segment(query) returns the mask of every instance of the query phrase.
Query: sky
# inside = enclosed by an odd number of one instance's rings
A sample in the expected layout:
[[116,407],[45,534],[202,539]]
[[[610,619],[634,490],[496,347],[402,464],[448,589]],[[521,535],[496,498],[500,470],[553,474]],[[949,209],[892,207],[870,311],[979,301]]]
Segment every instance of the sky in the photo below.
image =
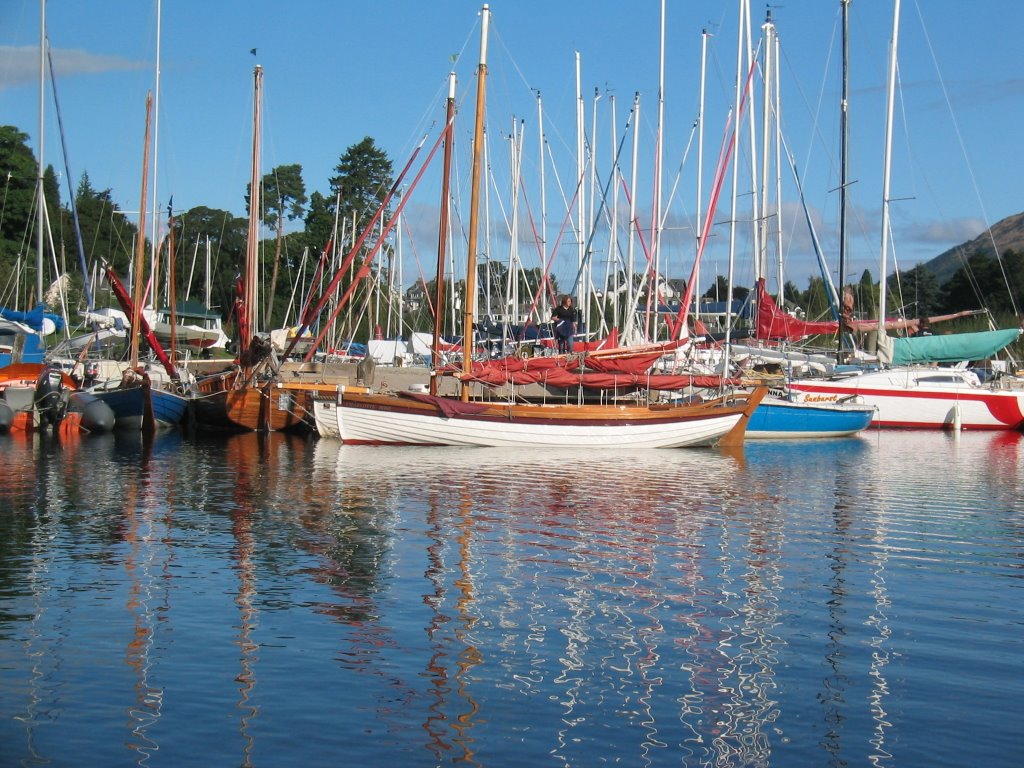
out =
[[[61,175],[63,200],[68,198],[66,180],[87,173],[94,189],[108,189],[126,215],[137,216],[141,195],[146,93],[156,98],[147,207],[182,211],[201,204],[245,216],[244,194],[251,171],[253,67],[264,71],[261,175],[277,165],[301,164],[307,191],[329,192],[329,180],[343,152],[369,135],[401,171],[422,139],[426,141],[405,181],[401,252],[403,284],[435,274],[440,153],[413,188],[411,183],[443,125],[448,71],[456,71],[458,110],[453,177],[463,251],[482,4],[468,0],[314,1],[48,0],[45,16],[69,163],[65,166],[51,86],[47,80],[43,156]],[[666,0],[661,45],[662,3],[657,0],[498,0],[492,2],[487,75],[487,225],[483,229],[487,258],[509,262],[512,227],[519,231],[517,258],[528,268],[549,260],[560,282],[572,280],[577,264],[574,193],[577,174],[577,60],[587,142],[593,148],[595,177],[583,185],[587,221],[628,218],[627,192],[633,197],[644,236],[635,253],[648,246],[655,199],[661,199],[663,269],[671,277],[688,277],[694,261],[697,211],[706,212],[735,94],[739,0]],[[903,0],[900,18],[898,94],[894,120],[890,204],[892,235],[888,266],[907,269],[979,234],[1002,218],[1024,210],[1019,138],[1024,119],[1024,63],[1019,44],[1024,5],[1007,1]],[[756,46],[768,7],[780,38],[780,133],[785,149],[780,177],[782,249],[769,258],[801,289],[816,272],[805,208],[834,275],[838,261],[840,45],[840,0],[791,0],[772,6],[754,2],[751,12]],[[847,279],[879,272],[887,56],[893,21],[893,0],[851,0],[850,13]],[[40,0],[5,0],[0,5],[0,123],[18,127],[38,155]],[[739,282],[749,284],[752,170],[747,117],[743,118],[734,208],[731,168],[726,174],[701,274],[725,274],[731,251]],[[510,194],[514,140],[521,132],[521,193]],[[702,131],[695,128],[700,104],[702,41],[706,44]],[[607,184],[617,147],[621,177]],[[755,89],[753,113],[760,115],[762,98]],[[802,182],[803,200],[794,185],[794,166]],[[632,185],[634,130],[637,182]],[[629,116],[636,93],[640,116]],[[656,152],[660,112],[663,141]],[[625,254],[626,226],[617,245]]]

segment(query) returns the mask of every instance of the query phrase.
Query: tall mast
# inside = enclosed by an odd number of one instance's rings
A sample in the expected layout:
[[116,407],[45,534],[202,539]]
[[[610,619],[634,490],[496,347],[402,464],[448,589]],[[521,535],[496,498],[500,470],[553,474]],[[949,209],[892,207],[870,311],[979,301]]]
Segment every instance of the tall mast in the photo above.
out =
[[[617,181],[620,174],[618,159],[616,135],[617,123],[615,94],[611,94],[609,98],[610,112],[610,135],[612,139],[609,143],[611,153],[610,176],[613,186],[611,223],[609,242],[609,262],[606,271],[605,286],[613,286],[612,326],[621,329],[619,313],[619,294],[618,245],[617,239],[619,215],[619,185]],[[608,281],[608,270],[613,270],[612,281]]]
[[[763,224],[761,198],[757,181],[757,134],[754,116],[755,112],[755,89],[751,88],[745,97],[749,100],[748,143],[750,151],[751,207],[751,219],[754,225],[751,229],[752,243],[752,253],[761,255],[762,226]],[[751,70],[756,53],[752,32],[749,0],[743,6],[741,25],[745,30],[746,48],[746,69]],[[739,144],[737,136],[736,153],[737,163],[739,158]],[[728,275],[731,287],[733,277],[733,272]],[[730,261],[730,270],[735,265]],[[730,289],[729,298],[731,302],[732,293]]]
[[[635,245],[637,212],[636,207],[637,187],[640,110],[639,92],[635,92],[633,104],[633,140],[631,158],[631,166],[629,208],[629,231],[627,257],[627,310],[625,326],[626,332],[626,343],[631,343],[630,339],[634,334],[637,317],[637,295],[635,283]],[[644,341],[649,341],[650,337],[645,335]]]
[[649,289],[653,298],[648,300],[648,308],[653,303],[655,310],[654,321],[648,328],[651,342],[658,339],[658,328],[659,282],[662,269],[661,261],[662,215],[661,209],[663,160],[664,112],[665,48],[665,0],[662,0],[660,12],[659,75],[658,98],[658,109],[656,138],[655,183],[653,209],[654,213],[654,230],[652,234],[653,263],[654,267],[653,281]]
[[[546,197],[545,168],[545,144],[542,99],[539,89],[537,95],[538,137],[538,160],[540,192],[540,247],[542,265],[547,264],[546,235],[547,220]],[[546,318],[550,316],[548,310],[547,301],[548,291],[541,290],[540,308],[541,316]],[[518,305],[514,305],[514,319],[518,322]],[[542,279],[548,276],[544,275]]]
[[776,203],[775,216],[776,259],[778,272],[778,285],[780,298],[784,292],[783,258],[782,181],[782,143],[781,118],[780,47],[778,33],[773,34],[775,67],[773,72],[774,84],[774,100],[775,180],[775,199]]
[[37,258],[36,293],[38,302],[42,303],[44,299],[43,272],[44,268],[44,255],[45,202],[44,185],[44,118],[45,96],[46,26],[46,0],[41,0],[41,7],[39,84],[38,127],[39,125],[38,147],[37,206]]
[[[477,278],[477,239],[479,224],[479,207],[481,172],[481,161],[484,127],[485,90],[487,71],[487,40],[490,16],[489,5],[484,3],[482,10],[480,54],[477,76],[477,89],[476,112],[472,158],[471,192],[470,213],[468,232],[466,288],[463,323],[464,343],[463,369],[466,374],[471,373],[474,342],[473,322],[475,306]],[[470,385],[464,380],[460,396],[463,401],[469,401]]]
[[766,13],[766,19],[762,26],[763,52],[763,73],[764,83],[763,90],[761,150],[761,174],[760,187],[761,215],[756,217],[755,226],[759,231],[759,249],[756,255],[754,280],[767,277],[769,200],[768,187],[772,118],[772,109],[775,83],[773,77],[774,65],[774,28],[770,7]]
[[847,204],[848,138],[848,64],[849,52],[848,29],[848,10],[850,0],[840,0],[842,15],[842,77],[840,111],[840,139],[841,145],[839,233],[839,249],[838,270],[839,296],[841,305],[839,315],[839,339],[837,360],[841,364],[845,362],[845,353],[843,345],[843,339],[845,331],[845,317],[842,307],[843,293],[846,280],[847,236]]
[[894,111],[894,102],[899,24],[900,0],[895,0],[894,5],[892,34],[889,63],[883,170],[883,192],[881,230],[881,263],[879,313],[879,338],[885,335],[885,326],[887,283],[887,266],[889,227],[889,210],[892,136]]
[[[732,164],[732,191],[726,297],[725,311],[725,342],[723,348],[723,376],[728,375],[731,338],[731,315],[733,291],[733,281],[735,254],[739,160],[737,155]],[[738,155],[741,124],[741,93],[743,89],[744,55],[744,40],[749,34],[749,0],[739,0],[739,16],[734,100],[733,146]],[[757,253],[757,246],[755,241],[753,252]]]
[[256,324],[258,299],[257,292],[257,268],[260,203],[260,179],[259,174],[261,151],[262,87],[263,72],[262,68],[258,63],[254,69],[253,130],[250,186],[249,215],[244,283],[244,307],[246,326],[249,330],[250,338],[241,340],[242,349],[248,349],[252,337],[257,334]]
[[150,293],[150,300],[154,309],[157,309],[157,276],[156,272],[157,252],[159,245],[159,202],[157,192],[158,147],[160,82],[161,27],[161,1],[157,0],[155,77],[153,115],[153,147],[152,184],[154,205],[152,211],[151,262],[151,271],[152,281]]
[[[704,140],[704,120],[707,41],[709,33],[703,28],[701,38],[701,56],[700,71],[699,106],[697,119],[698,137],[697,183],[696,206],[696,221],[695,258],[700,255],[700,243],[703,236],[703,222],[701,212]],[[700,305],[700,270],[698,261],[695,266],[693,280],[695,284],[693,288],[694,304],[694,316],[699,319]]]
[[147,190],[149,163],[150,129],[153,97],[152,92],[148,92],[146,102],[146,112],[142,177],[138,229],[134,270],[133,302],[131,324],[130,367],[135,370],[139,363],[139,351],[141,332],[141,309],[144,290],[143,271],[143,262],[145,251],[145,222],[147,207]]
[[[443,316],[445,258],[447,248],[450,211],[450,172],[451,164],[456,79],[453,71],[449,76],[449,89],[446,104],[446,121],[439,231],[437,258],[437,272],[435,280],[434,317],[432,348],[432,360],[435,371],[439,367],[440,341],[442,330]],[[433,374],[430,378],[430,394],[437,394],[437,376]]]
[[[585,255],[585,237],[584,233],[585,223],[586,197],[584,183],[585,166],[584,161],[585,146],[584,139],[584,105],[581,82],[581,60],[580,53],[576,50],[575,55],[576,94],[576,121],[577,133],[576,160],[577,170],[576,177],[578,193],[577,198],[577,244],[578,266],[577,275],[582,272]],[[570,285],[570,290],[575,287]]]

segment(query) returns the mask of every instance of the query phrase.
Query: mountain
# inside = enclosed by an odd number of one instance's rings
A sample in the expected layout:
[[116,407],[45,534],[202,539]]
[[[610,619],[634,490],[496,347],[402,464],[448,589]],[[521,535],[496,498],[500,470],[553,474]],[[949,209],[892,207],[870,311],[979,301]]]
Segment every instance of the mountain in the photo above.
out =
[[952,248],[927,262],[923,265],[936,276],[940,285],[948,281],[970,256],[980,251],[990,256],[994,255],[993,239],[1001,255],[1010,249],[1018,253],[1024,253],[1024,211],[1003,219],[975,238]]

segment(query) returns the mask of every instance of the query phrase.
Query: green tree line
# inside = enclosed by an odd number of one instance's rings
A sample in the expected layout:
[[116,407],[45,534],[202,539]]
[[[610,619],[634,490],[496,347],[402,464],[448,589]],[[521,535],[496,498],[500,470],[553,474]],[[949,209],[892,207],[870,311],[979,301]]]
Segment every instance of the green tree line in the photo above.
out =
[[[337,238],[343,251],[368,224],[393,184],[391,160],[368,136],[342,153],[326,191],[308,194],[300,164],[279,165],[262,178],[260,219],[273,234],[259,243],[262,306],[256,308],[264,330],[294,322],[309,293],[316,299],[334,273],[322,269],[320,283],[310,288],[309,283],[326,248]],[[164,211],[173,233],[160,243],[160,280],[165,281],[169,245],[173,241],[175,296],[204,300],[206,253],[210,253],[210,306],[228,320],[236,295],[236,285],[245,261],[248,220],[221,209],[198,206],[182,211]],[[25,309],[36,303],[37,161],[28,143],[28,135],[13,126],[0,126],[0,172],[5,177],[0,217],[0,305]],[[75,204],[90,281],[108,263],[126,284],[132,268],[139,228],[114,202],[112,189],[97,190],[84,172],[75,189]],[[44,286],[60,274],[67,275],[71,285],[66,302],[72,319],[87,308],[71,206],[63,202],[54,169],[49,165],[44,172],[44,192],[48,243],[52,237],[53,249],[44,248]],[[94,289],[96,307],[117,305],[111,294]],[[354,260],[358,268],[374,240],[372,236]],[[337,294],[343,294],[352,279],[350,274],[341,279]],[[307,285],[295,289],[304,269],[307,275]],[[358,290],[350,302],[357,307],[362,299]],[[245,190],[246,216],[249,212],[250,189]],[[144,253],[149,254],[152,246],[147,236]],[[387,259],[377,256],[379,265]]]

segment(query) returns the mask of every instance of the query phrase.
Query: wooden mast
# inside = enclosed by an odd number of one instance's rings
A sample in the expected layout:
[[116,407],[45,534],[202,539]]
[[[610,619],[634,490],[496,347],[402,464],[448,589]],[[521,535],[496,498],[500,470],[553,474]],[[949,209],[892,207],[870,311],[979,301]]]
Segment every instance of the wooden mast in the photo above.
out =
[[176,326],[177,322],[176,299],[175,254],[174,221],[172,204],[168,203],[168,282],[170,337],[170,358],[173,364],[177,358],[177,339]]
[[261,151],[262,87],[263,70],[257,63],[254,70],[253,125],[251,169],[249,196],[249,216],[243,290],[243,308],[248,338],[240,338],[240,349],[248,351],[254,338],[257,334],[257,305],[258,301],[257,282],[258,272],[257,267],[260,203],[260,182],[259,171]]
[[153,97],[151,91],[147,93],[143,162],[138,231],[136,245],[133,288],[133,302],[131,324],[130,369],[137,369],[139,362],[141,308],[143,301],[143,264],[145,253],[145,233],[147,198],[147,186],[149,166],[149,143]]
[[[485,100],[487,41],[490,13],[488,4],[484,4],[482,9],[480,57],[477,75],[476,119],[475,123],[473,147],[473,160],[471,182],[471,206],[468,233],[466,292],[464,303],[463,342],[463,372],[469,374],[472,370],[472,356],[474,345],[474,320],[477,277],[477,239],[479,224],[479,207]],[[470,385],[463,379],[461,394],[461,401],[469,401]]]
[[449,76],[449,91],[446,103],[446,120],[440,219],[434,308],[434,319],[432,356],[433,370],[430,380],[430,393],[436,396],[438,388],[438,379],[436,372],[438,367],[443,317],[445,259],[447,247],[450,210],[450,175],[455,104],[455,93],[456,79],[453,71]]

